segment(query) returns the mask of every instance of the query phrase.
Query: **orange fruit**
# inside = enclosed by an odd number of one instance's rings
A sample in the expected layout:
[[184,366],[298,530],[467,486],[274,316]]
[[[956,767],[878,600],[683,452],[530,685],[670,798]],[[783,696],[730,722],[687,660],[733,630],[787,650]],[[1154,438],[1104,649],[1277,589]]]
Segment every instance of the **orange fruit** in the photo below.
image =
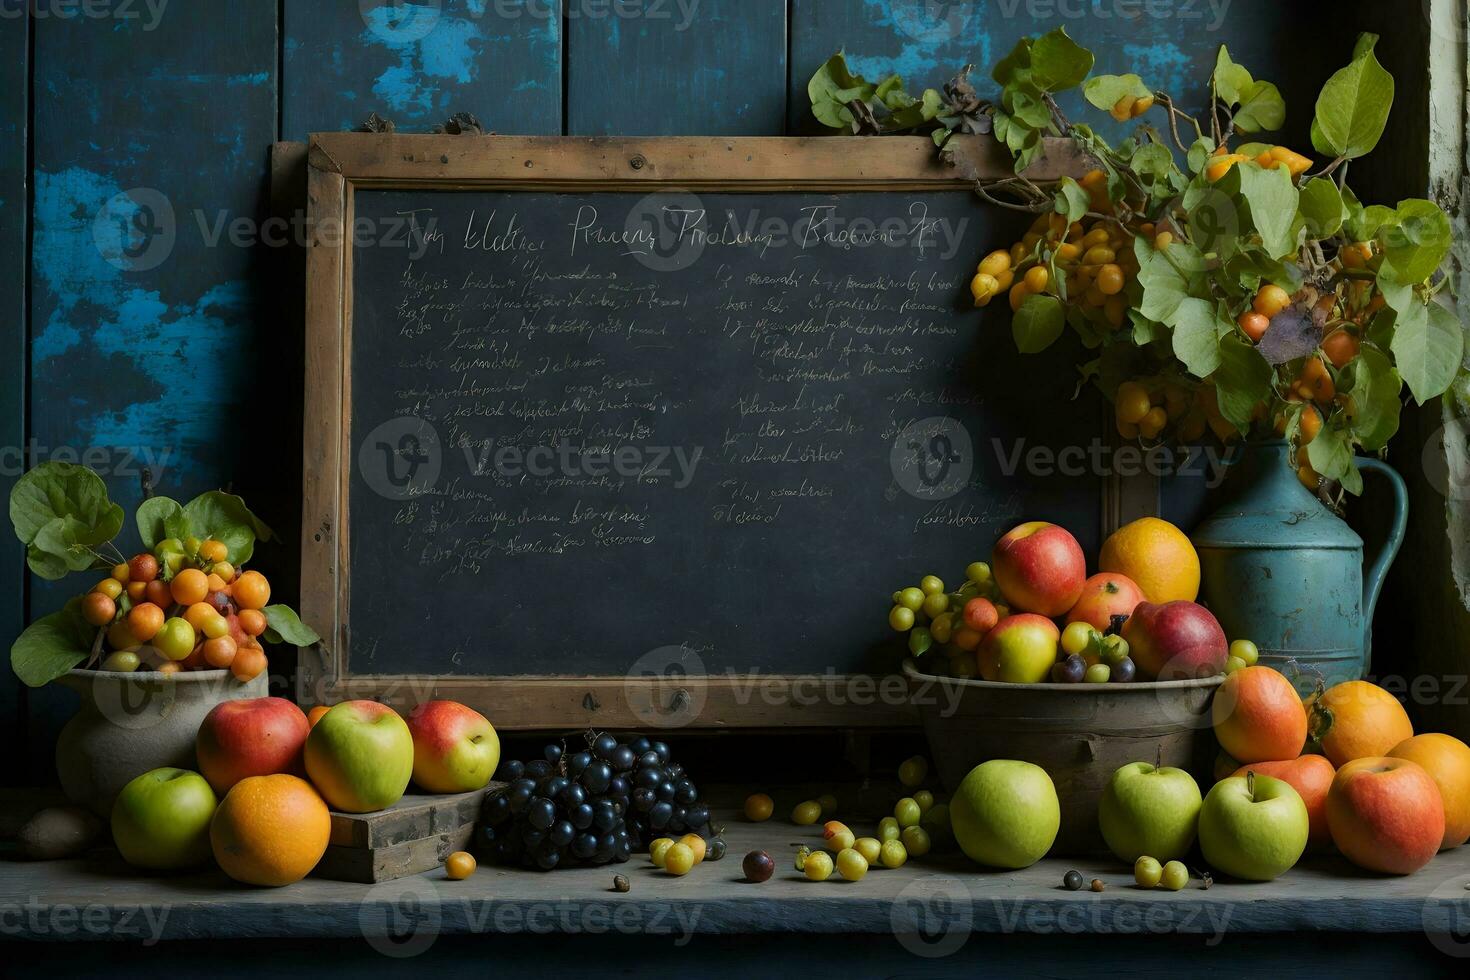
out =
[[290,774],[250,776],[235,784],[217,808],[209,829],[214,856],[223,871],[235,880],[254,885],[283,886],[301,880],[315,867],[327,848],[331,820],[325,803],[308,782]]
[[239,645],[229,668],[237,680],[244,681],[249,681],[265,670],[268,665],[267,657],[261,647],[255,646]]
[[265,576],[254,570],[242,572],[232,585],[232,595],[240,609],[263,609],[270,598],[270,586]]
[[1300,755],[1307,738],[1307,714],[1300,698],[1290,681],[1272,667],[1255,665],[1243,668],[1228,675],[1215,694],[1211,708],[1212,719],[1216,736],[1223,750],[1243,764],[1295,759]]
[[1438,733],[1427,733],[1411,737],[1395,746],[1387,755],[1414,762],[1427,771],[1439,788],[1444,806],[1446,824],[1441,849],[1455,848],[1470,839],[1470,747],[1455,737]]
[[318,720],[330,710],[331,705],[316,705],[310,709],[307,715],[309,725],[314,727]]
[[451,880],[464,880],[474,873],[478,864],[472,855],[464,851],[456,851],[448,856],[445,861],[446,877]]
[[1393,748],[1413,736],[1412,725],[1402,705],[1385,689],[1366,681],[1357,680],[1341,683],[1308,700],[1307,707],[1311,729],[1318,733],[1323,754],[1339,768],[1348,762],[1359,758],[1384,756]]
[[258,636],[262,634],[268,625],[264,613],[255,609],[242,609],[238,615],[239,624],[244,633],[250,636]]
[[1131,579],[1143,592],[1146,599],[1156,604],[1177,600],[1194,601],[1198,595],[1200,580],[1200,566],[1197,553],[1186,535],[1174,525],[1159,518],[1144,517],[1119,528],[1104,543],[1100,552],[1098,566],[1100,571],[1118,573]]
[[204,572],[195,568],[188,568],[180,571],[175,575],[169,584],[173,599],[181,605],[188,606],[202,602],[208,594],[208,579]]

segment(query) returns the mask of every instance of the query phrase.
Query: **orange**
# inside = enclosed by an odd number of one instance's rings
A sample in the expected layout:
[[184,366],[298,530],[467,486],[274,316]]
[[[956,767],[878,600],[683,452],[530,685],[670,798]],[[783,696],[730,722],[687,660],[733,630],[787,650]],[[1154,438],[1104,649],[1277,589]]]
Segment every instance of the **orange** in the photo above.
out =
[[1099,571],[1121,573],[1137,584],[1148,601],[1158,604],[1180,599],[1192,601],[1197,598],[1200,581],[1199,557],[1186,535],[1171,523],[1154,517],[1144,517],[1119,528],[1104,542],[1099,557]]
[[1415,733],[1403,707],[1389,692],[1367,681],[1356,680],[1341,683],[1308,700],[1307,708],[1313,732],[1318,732],[1323,754],[1339,768],[1348,762],[1359,758],[1383,756]]
[[1229,674],[1217,690],[1211,708],[1214,730],[1222,749],[1244,764],[1296,759],[1300,754],[1307,738],[1307,715],[1300,698],[1290,681],[1273,668],[1265,666],[1249,666]]
[[309,783],[295,775],[277,774],[247,777],[234,785],[219,806],[211,822],[210,835],[215,859],[225,873],[236,880],[253,885],[282,886],[301,880],[315,867],[327,848],[331,822],[326,804]]
[[309,726],[315,726],[319,719],[330,710],[331,705],[316,705],[310,709],[307,715]]
[[1439,788],[1444,807],[1446,822],[1441,849],[1455,848],[1470,839],[1470,747],[1455,737],[1438,733],[1427,733],[1412,737],[1398,744],[1389,752],[1389,756],[1413,761],[1427,771]]

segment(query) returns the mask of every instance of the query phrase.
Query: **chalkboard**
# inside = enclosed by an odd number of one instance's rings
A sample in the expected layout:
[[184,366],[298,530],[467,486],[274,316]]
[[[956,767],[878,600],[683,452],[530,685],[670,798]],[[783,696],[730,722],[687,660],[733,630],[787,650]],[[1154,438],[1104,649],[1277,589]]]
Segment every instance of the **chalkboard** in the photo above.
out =
[[851,191],[529,187],[363,187],[350,191],[351,250],[342,272],[348,317],[342,414],[342,616],[336,678],[415,677],[444,688],[475,678],[839,676],[894,673],[900,654],[885,619],[891,593],[931,571],[955,583],[1010,525],[1035,517],[1061,522],[1093,552],[1103,530],[1103,478],[1058,472],[1046,454],[1101,440],[1103,410],[1088,394],[1073,401],[1079,351],[1062,345],[1040,357],[1017,354],[1005,314],[974,311],[967,290],[978,257],[1024,232],[1028,218],[987,206],[965,187]]

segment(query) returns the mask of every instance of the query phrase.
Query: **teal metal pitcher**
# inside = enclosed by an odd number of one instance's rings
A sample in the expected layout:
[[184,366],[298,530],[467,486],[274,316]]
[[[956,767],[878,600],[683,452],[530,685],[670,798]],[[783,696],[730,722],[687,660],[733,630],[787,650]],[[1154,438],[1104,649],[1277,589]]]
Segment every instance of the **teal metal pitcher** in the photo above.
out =
[[1373,612],[1383,581],[1405,535],[1408,498],[1403,480],[1396,472],[1377,459],[1358,458],[1359,469],[1384,475],[1393,487],[1394,511],[1390,534],[1365,571],[1362,539],[1298,480],[1285,439],[1246,443],[1228,481],[1229,502],[1196,527],[1191,537],[1201,560],[1201,600],[1217,616],[1229,638],[1249,638],[1259,646],[1262,661],[1283,670],[1307,694],[1320,674],[1327,686],[1365,676],[1369,665]]

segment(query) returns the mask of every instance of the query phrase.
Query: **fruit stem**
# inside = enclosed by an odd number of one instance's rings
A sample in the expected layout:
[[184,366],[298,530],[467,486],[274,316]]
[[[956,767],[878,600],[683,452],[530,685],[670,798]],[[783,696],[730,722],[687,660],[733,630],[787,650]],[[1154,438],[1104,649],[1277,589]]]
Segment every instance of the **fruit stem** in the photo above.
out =
[[1255,801],[1255,774],[1253,770],[1247,770],[1247,783],[1248,795],[1253,803]]

